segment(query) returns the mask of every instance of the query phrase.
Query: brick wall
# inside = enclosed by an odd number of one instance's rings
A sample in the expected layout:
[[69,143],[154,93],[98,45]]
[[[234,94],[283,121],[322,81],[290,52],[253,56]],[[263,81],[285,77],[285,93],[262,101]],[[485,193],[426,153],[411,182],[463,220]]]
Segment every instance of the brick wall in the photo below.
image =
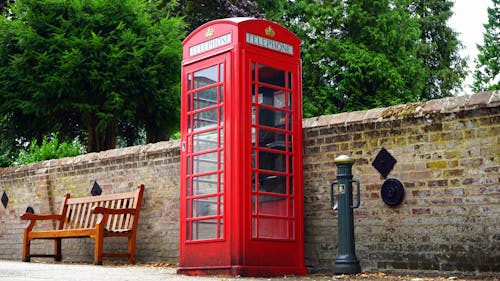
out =
[[[337,176],[333,159],[340,154],[350,154],[356,161],[353,167],[353,175],[361,181],[361,207],[354,212],[357,255],[363,269],[395,270],[408,269],[427,269],[447,271],[500,271],[500,158],[500,92],[489,92],[467,97],[458,97],[372,110],[312,118],[304,121],[305,157],[304,161],[305,187],[306,263],[317,270],[331,270],[336,255],[337,241],[336,214],[329,209],[329,182]],[[383,146],[398,161],[388,177],[399,179],[405,187],[405,198],[400,206],[388,207],[381,199],[380,188],[384,180],[371,164]]]
[[[101,186],[104,194],[136,190],[136,185],[145,184],[145,192],[141,211],[137,241],[137,261],[142,262],[176,262],[178,255],[178,221],[179,143],[174,141],[111,150],[99,153],[93,153],[77,157],[53,160],[0,170],[0,193],[6,192],[9,198],[7,209],[0,205],[0,259],[9,259],[20,260],[22,251],[22,235],[25,221],[20,221],[19,217],[29,205],[39,214],[59,211],[64,194],[71,193],[72,197],[91,196],[90,192],[95,180]],[[63,261],[93,261],[93,241],[89,239],[67,239],[63,242]],[[32,253],[52,253],[52,242],[36,240],[32,244]],[[110,243],[106,242],[105,248],[110,247],[126,249],[126,238],[118,238]]]
[[[332,271],[337,250],[337,216],[330,208],[329,184],[337,176],[333,159],[342,154],[350,154],[356,161],[353,168],[353,175],[361,180],[361,207],[355,211],[356,252],[363,270],[372,271],[410,270],[473,271],[500,271],[500,163],[500,92],[487,92],[468,97],[458,97],[400,106],[304,119],[304,141],[306,264],[311,271]],[[57,211],[63,195],[68,192],[75,196],[88,196],[93,183],[97,181],[103,188],[103,194],[131,190],[143,182],[146,187],[138,234],[138,262],[159,262],[176,263],[178,255],[178,219],[179,143],[174,141],[153,144],[84,155],[79,157],[48,161],[12,168],[0,169],[0,195],[5,191],[9,198],[7,209],[0,205],[0,259],[20,260],[23,222],[18,217],[31,205],[38,214]],[[383,146],[398,162],[388,177],[399,179],[404,185],[406,194],[402,204],[396,207],[390,207],[384,204],[380,196],[380,187],[384,180],[371,164]],[[77,239],[63,242],[63,256],[65,261],[92,261],[92,240]],[[33,246],[40,251],[48,251],[52,248],[45,242],[36,241]],[[123,244],[111,244],[106,247],[123,247]]]

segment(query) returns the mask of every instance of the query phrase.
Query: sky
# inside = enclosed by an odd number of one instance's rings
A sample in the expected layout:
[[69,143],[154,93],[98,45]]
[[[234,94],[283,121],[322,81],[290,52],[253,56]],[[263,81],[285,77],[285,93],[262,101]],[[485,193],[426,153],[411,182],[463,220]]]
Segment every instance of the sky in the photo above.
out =
[[493,6],[492,1],[490,0],[455,0],[454,9],[453,7],[454,14],[448,23],[449,26],[459,33],[459,39],[465,47],[461,52],[462,57],[468,56],[469,74],[464,83],[464,87],[463,92],[458,94],[473,94],[470,86],[473,82],[473,72],[475,68],[474,60],[478,53],[476,44],[483,44],[483,35],[484,29],[483,24],[487,23],[487,8]]

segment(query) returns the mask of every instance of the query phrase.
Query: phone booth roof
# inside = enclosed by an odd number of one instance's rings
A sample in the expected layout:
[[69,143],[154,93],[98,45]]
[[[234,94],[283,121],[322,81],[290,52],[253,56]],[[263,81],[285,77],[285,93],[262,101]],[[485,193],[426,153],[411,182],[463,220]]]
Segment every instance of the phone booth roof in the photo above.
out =
[[274,55],[281,54],[287,57],[295,59],[300,59],[300,46],[301,40],[294,34],[282,26],[269,20],[244,17],[237,17],[233,18],[220,19],[209,22],[199,27],[186,37],[183,43],[183,63],[184,65],[213,55],[233,49],[237,46],[249,49],[259,50],[257,52],[269,53]]

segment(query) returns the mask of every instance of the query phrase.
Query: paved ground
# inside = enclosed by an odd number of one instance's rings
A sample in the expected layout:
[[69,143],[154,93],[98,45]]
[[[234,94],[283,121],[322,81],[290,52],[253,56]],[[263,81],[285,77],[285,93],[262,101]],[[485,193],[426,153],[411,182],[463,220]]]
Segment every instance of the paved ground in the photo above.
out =
[[97,281],[101,280],[106,281],[154,281],[173,280],[188,281],[192,280],[213,281],[254,281],[258,280],[267,281],[273,281],[286,279],[288,281],[298,281],[302,280],[309,281],[348,280],[379,280],[394,281],[398,280],[413,281],[446,281],[455,280],[459,281],[468,280],[477,280],[500,281],[500,276],[491,275],[475,276],[465,276],[461,274],[436,276],[430,276],[426,274],[415,275],[397,274],[371,273],[363,273],[355,276],[335,275],[311,275],[299,277],[259,278],[231,278],[219,276],[220,277],[193,277],[177,275],[175,267],[156,265],[138,265],[134,266],[118,265],[112,265],[96,266],[88,264],[50,263],[26,263],[14,261],[4,261],[0,260],[0,281],[40,281],[44,280],[57,281]]

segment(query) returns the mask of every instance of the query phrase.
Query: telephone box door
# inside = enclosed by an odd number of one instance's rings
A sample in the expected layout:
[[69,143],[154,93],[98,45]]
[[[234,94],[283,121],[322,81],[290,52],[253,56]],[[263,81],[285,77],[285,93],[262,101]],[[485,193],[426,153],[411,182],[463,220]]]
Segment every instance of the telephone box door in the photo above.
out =
[[216,265],[228,264],[229,258],[226,229],[227,216],[224,203],[226,199],[224,185],[224,97],[227,87],[226,75],[230,56],[226,53],[193,65],[186,66],[182,76],[184,91],[183,102],[181,108],[183,119],[181,123],[181,165],[183,170],[181,199],[181,217],[186,219],[182,221],[180,235],[184,236],[185,242],[181,247],[181,263],[186,266],[198,264],[200,259],[209,259]]
[[258,265],[273,265],[293,266],[302,264],[303,255],[298,253],[303,252],[303,226],[301,218],[303,212],[302,197],[301,148],[301,100],[299,96],[300,78],[300,66],[287,61],[248,52],[246,64],[250,71],[249,83],[251,100],[250,105],[252,114],[251,123],[251,196],[250,200],[251,204],[249,222],[251,233],[247,237],[247,263]]

